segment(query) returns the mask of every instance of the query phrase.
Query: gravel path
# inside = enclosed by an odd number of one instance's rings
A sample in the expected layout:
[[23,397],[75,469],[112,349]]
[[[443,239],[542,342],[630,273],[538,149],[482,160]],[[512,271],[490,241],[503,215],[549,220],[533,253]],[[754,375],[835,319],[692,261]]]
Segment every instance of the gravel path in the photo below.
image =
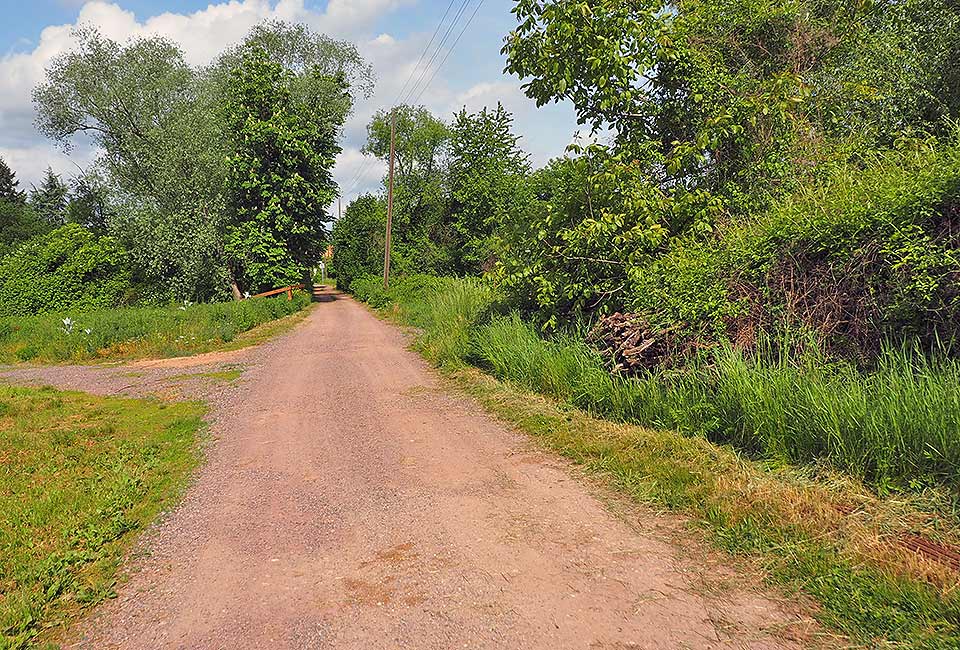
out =
[[[0,379],[85,389],[92,392],[137,394],[171,391],[210,400],[212,438],[204,465],[182,504],[148,534],[116,599],[102,606],[77,633],[76,647],[140,649],[348,648],[353,649],[771,648],[794,647],[786,632],[797,620],[785,605],[748,587],[733,573],[721,574],[733,587],[703,582],[706,555],[675,544],[677,522],[645,512],[630,523],[615,515],[563,462],[532,447],[527,439],[487,416],[471,400],[448,393],[421,359],[406,349],[403,334],[346,297],[322,303],[293,331],[267,344],[224,358],[211,355],[199,360],[93,368],[75,367],[3,369]],[[209,372],[241,364],[243,378],[228,384],[181,377],[185,373]]]

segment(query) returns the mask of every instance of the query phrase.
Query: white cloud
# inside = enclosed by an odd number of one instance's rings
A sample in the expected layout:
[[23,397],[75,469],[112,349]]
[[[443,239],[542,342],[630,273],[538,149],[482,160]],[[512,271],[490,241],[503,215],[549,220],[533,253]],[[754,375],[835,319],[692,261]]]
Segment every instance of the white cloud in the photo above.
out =
[[32,185],[39,184],[48,166],[64,180],[78,176],[92,161],[95,156],[95,152],[87,147],[75,150],[68,155],[53,149],[45,141],[32,145],[21,147],[0,147],[0,155],[16,173],[19,181],[21,190],[28,191]]
[[383,178],[387,171],[386,164],[376,158],[362,154],[358,147],[345,148],[338,158],[333,174],[343,193],[342,198],[344,207],[355,198],[361,194],[376,190],[380,185]]

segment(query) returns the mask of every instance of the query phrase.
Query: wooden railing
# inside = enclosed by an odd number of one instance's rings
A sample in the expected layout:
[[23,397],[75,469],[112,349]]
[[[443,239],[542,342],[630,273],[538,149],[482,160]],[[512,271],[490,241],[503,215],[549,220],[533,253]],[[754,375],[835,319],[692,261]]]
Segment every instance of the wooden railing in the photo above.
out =
[[276,289],[250,296],[250,298],[268,297],[280,294],[286,292],[288,300],[292,300],[292,296],[293,290],[302,289],[306,288],[304,284],[298,284]]

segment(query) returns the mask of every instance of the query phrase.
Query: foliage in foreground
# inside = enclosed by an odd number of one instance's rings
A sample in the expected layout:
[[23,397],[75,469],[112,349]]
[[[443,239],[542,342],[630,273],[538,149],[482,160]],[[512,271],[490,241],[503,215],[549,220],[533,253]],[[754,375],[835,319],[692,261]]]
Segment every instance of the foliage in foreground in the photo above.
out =
[[225,345],[240,347],[239,335],[256,327],[298,312],[310,304],[310,297],[304,292],[295,292],[291,302],[284,296],[211,304],[186,304],[163,307],[133,307],[87,312],[81,314],[66,312],[28,317],[0,317],[0,362],[28,361],[51,362],[96,360],[105,358],[164,357],[187,355],[211,350]]
[[[586,147],[571,165],[582,167],[580,179],[510,219],[501,270],[521,301],[532,302],[544,322],[575,312],[620,308],[644,296],[636,276],[646,274],[651,285],[664,278],[648,265],[682,237],[712,247],[717,228],[762,216],[776,202],[802,187],[817,188],[838,164],[854,175],[874,154],[926,146],[955,146],[952,124],[960,117],[957,53],[960,49],[960,9],[951,0],[904,0],[896,2],[823,2],[819,0],[702,0],[676,3],[659,0],[568,2],[564,0],[514,0],[517,28],[504,40],[507,69],[524,81],[523,90],[540,105],[562,100],[571,103],[580,123],[611,132],[605,143]],[[827,251],[843,258],[857,242],[832,241]],[[938,205],[916,205],[919,214]],[[722,280],[736,282],[736,273]]]
[[198,459],[196,437],[201,425],[202,407],[194,403],[167,404],[155,401],[99,397],[50,389],[0,387],[0,513],[0,645],[10,649],[32,647],[44,630],[61,628],[73,615],[112,595],[117,567],[132,537],[173,501]]
[[[772,580],[813,597],[821,605],[820,621],[864,643],[935,649],[960,644],[960,600],[953,588],[959,576],[896,546],[895,539],[904,532],[920,533],[955,544],[960,538],[949,505],[956,496],[923,485],[941,481],[956,489],[959,367],[955,364],[915,365],[909,355],[891,352],[880,376],[862,376],[853,367],[760,363],[728,350],[715,365],[692,368],[687,376],[650,375],[641,381],[610,376],[598,355],[572,336],[543,340],[537,330],[514,315],[498,315],[498,293],[479,281],[422,276],[396,279],[386,293],[375,276],[353,282],[357,296],[422,330],[416,345],[432,362],[455,371],[462,384],[493,410],[577,462],[608,477],[631,496],[692,515],[724,550],[760,559]],[[880,483],[913,484],[896,499],[879,498],[857,481],[833,474],[820,465],[825,462]],[[732,447],[713,445],[701,434],[737,444],[775,461],[765,467],[742,459]],[[687,425],[682,433],[666,428],[657,430],[593,419],[572,405],[605,417],[664,427]],[[504,385],[465,368],[466,364],[479,365],[508,383]],[[786,467],[782,461],[821,461],[796,469]],[[538,399],[515,386],[545,394],[557,402]],[[803,478],[811,470],[819,479]]]

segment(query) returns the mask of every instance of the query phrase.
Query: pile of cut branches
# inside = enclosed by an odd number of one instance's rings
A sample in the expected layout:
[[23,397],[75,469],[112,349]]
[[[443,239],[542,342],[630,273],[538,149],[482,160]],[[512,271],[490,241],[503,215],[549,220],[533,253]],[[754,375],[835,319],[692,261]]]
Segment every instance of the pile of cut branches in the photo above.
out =
[[679,328],[679,324],[659,331],[652,328],[642,315],[616,312],[597,322],[588,335],[586,341],[601,354],[611,371],[629,373],[666,364],[675,352],[676,342],[673,333]]

